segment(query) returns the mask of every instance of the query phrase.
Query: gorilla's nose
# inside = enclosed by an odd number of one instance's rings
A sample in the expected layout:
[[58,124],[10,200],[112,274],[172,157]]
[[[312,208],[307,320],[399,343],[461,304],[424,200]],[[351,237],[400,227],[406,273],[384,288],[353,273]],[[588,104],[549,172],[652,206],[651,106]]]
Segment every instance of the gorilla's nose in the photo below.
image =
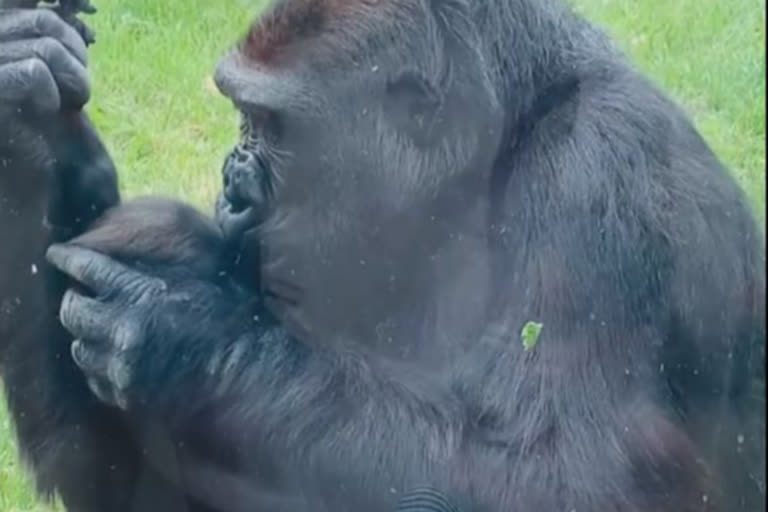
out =
[[227,157],[223,171],[223,190],[225,198],[229,201],[233,210],[242,210],[250,206],[260,206],[265,200],[264,188],[265,170],[261,160],[253,152],[238,145]]

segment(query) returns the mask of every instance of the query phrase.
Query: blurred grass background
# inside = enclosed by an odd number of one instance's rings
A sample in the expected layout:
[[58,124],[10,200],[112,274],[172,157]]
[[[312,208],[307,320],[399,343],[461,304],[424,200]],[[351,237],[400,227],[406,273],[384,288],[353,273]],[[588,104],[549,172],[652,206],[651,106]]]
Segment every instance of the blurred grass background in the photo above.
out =
[[[153,193],[182,197],[209,211],[220,184],[220,165],[238,130],[233,107],[215,91],[210,76],[218,56],[232,46],[264,2],[257,0],[94,0],[101,12],[88,20],[97,32],[98,43],[91,50],[90,64],[95,90],[89,110],[121,170],[122,189],[129,195]],[[760,0],[571,0],[577,9],[606,28],[642,68],[688,109],[703,134],[745,187],[760,219],[765,220],[765,4]],[[48,512],[56,508],[38,503],[16,451],[9,419],[0,408],[0,512]]]

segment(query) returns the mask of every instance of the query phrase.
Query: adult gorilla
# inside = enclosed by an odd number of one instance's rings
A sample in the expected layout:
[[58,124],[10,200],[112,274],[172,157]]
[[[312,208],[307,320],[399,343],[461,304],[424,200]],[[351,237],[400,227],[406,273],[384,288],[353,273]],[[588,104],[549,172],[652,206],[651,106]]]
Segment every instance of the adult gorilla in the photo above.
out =
[[[159,425],[182,443],[191,469],[187,486],[198,487],[211,475],[229,510],[390,510],[404,490],[421,483],[442,489],[467,510],[578,510],[633,511],[754,510],[763,504],[763,396],[755,392],[755,381],[764,381],[764,246],[741,192],[679,108],[633,71],[601,33],[560,5],[530,0],[392,0],[388,1],[286,0],[276,2],[216,71],[217,84],[243,113],[242,140],[227,162],[218,219],[228,237],[244,240],[245,256],[259,254],[268,312],[253,311],[212,281],[161,279],[151,268],[132,266],[75,245],[51,248],[49,260],[94,293],[67,292],[60,319],[75,337],[72,353],[99,397],[139,423]],[[545,324],[534,351],[520,347],[519,328],[531,319]]]

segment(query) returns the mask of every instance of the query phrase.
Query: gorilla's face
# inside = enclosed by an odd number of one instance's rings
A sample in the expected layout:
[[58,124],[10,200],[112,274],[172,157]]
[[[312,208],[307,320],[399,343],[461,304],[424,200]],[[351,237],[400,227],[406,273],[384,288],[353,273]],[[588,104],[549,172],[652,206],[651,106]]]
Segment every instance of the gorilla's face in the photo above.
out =
[[[256,225],[263,249],[263,282],[294,320],[317,333],[319,322],[335,333],[379,324],[409,305],[410,300],[429,300],[422,295],[416,297],[411,290],[429,290],[432,264],[443,248],[468,228],[461,220],[486,207],[490,169],[497,149],[502,117],[495,100],[468,50],[448,53],[441,42],[416,41],[402,47],[374,45],[361,54],[339,53],[336,60],[314,56],[273,67],[248,60],[239,50],[222,60],[216,72],[217,85],[242,113],[241,139],[225,163],[221,223],[232,237]],[[422,54],[405,52],[404,48],[423,47]]]

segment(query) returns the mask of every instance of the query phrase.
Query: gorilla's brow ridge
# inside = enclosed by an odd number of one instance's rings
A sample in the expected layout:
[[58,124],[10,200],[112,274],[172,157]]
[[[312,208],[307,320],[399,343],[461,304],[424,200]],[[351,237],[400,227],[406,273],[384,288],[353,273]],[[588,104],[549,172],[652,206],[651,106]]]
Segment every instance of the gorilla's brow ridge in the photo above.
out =
[[394,5],[393,0],[282,0],[276,4],[267,12],[256,20],[249,30],[241,44],[241,51],[245,56],[254,61],[264,63],[271,61],[281,49],[293,43],[304,41],[323,35],[329,31],[331,20],[346,19],[350,17],[372,15],[374,10],[385,4]]

